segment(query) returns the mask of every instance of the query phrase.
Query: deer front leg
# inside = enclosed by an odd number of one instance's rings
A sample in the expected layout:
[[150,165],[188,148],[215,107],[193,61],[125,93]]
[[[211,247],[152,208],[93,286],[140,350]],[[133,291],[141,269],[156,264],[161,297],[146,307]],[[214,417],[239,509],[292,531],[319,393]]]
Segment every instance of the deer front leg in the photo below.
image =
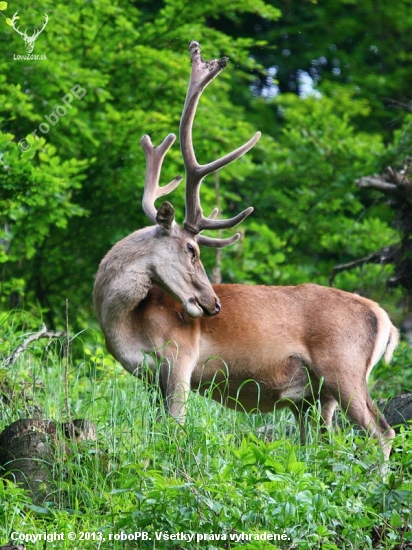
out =
[[160,372],[159,381],[166,409],[178,422],[184,423],[186,411],[186,404],[190,388],[191,376],[197,360],[198,354],[180,349],[177,344],[169,344],[163,355],[160,367]]

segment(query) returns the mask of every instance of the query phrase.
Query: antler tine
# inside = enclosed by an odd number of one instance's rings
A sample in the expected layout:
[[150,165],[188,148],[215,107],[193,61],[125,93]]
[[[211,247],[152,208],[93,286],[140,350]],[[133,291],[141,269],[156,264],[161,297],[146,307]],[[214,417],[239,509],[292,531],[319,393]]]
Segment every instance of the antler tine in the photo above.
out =
[[156,199],[172,192],[182,180],[182,176],[178,175],[168,184],[162,187],[159,186],[159,181],[161,169],[164,157],[174,142],[177,137],[173,134],[169,134],[159,146],[154,147],[149,136],[145,135],[141,138],[140,142],[146,158],[146,171],[144,193],[142,203],[143,209],[148,218],[155,224],[156,220],[157,211],[154,205]]
[[[196,235],[195,238],[196,242],[200,245],[211,247],[222,248],[226,246],[230,245],[234,243],[241,238],[241,233],[237,233],[231,237],[227,238],[213,238],[201,235]],[[211,213],[208,218],[214,220],[219,212],[219,208],[215,208]]]
[[[184,227],[196,235],[205,229],[221,229],[233,227],[242,221],[254,210],[250,206],[235,217],[225,220],[216,220],[212,217],[205,217],[200,203],[200,187],[204,177],[239,158],[252,148],[260,138],[260,132],[256,133],[247,143],[221,158],[201,166],[197,161],[194,150],[192,138],[192,130],[195,113],[201,95],[206,86],[227,66],[228,58],[224,57],[219,60],[215,59],[208,61],[202,60],[199,42],[191,41],[189,46],[192,62],[192,67],[189,86],[180,124],[180,138],[182,153],[186,171],[186,219],[184,223]],[[206,237],[197,237],[197,242],[210,246],[225,246],[240,238],[238,236],[228,239],[213,239]]]
[[213,238],[201,235],[196,235],[195,239],[199,246],[200,245],[217,248],[222,248],[230,245],[234,243],[240,239],[241,235],[240,233],[237,233],[231,237],[225,238]]

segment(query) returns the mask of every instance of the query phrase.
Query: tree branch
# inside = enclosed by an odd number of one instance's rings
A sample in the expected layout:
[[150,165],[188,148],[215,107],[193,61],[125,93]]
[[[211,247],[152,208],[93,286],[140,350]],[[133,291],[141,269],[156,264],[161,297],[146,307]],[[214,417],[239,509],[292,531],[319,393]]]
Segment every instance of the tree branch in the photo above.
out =
[[368,263],[378,263],[384,265],[393,262],[395,255],[399,248],[395,245],[390,247],[386,247],[367,256],[344,264],[339,265],[334,267],[330,276],[329,281],[330,286],[333,286],[333,282],[337,274],[343,271],[351,269],[356,267],[363,266]]
[[5,361],[4,366],[9,367],[14,364],[21,353],[26,350],[29,344],[40,339],[45,338],[51,339],[54,338],[60,338],[68,334],[64,331],[49,331],[43,323],[41,330],[36,333],[31,335],[26,339],[14,350],[12,354],[6,357]]
[[398,190],[398,186],[394,184],[385,181],[381,178],[377,176],[366,176],[359,179],[356,184],[360,188],[374,188],[384,192],[396,193]]
[[376,175],[361,177],[355,184],[360,188],[373,188],[402,200],[405,200],[412,205],[412,180],[408,178],[412,173],[411,159],[407,159],[405,166],[402,170],[398,171],[389,166],[387,167],[382,175]]

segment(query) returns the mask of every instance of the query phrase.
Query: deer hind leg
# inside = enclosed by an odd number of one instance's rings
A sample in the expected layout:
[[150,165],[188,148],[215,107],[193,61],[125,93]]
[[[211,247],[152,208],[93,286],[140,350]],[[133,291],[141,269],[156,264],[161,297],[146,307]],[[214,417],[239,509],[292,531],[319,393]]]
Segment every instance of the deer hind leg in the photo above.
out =
[[377,438],[386,460],[388,460],[392,445],[392,441],[395,436],[395,432],[390,426],[382,415],[377,407],[372,400],[369,394],[365,384],[362,389],[358,389],[355,394],[352,388],[351,392],[340,387],[339,398],[340,406],[352,422],[360,426],[372,437]]

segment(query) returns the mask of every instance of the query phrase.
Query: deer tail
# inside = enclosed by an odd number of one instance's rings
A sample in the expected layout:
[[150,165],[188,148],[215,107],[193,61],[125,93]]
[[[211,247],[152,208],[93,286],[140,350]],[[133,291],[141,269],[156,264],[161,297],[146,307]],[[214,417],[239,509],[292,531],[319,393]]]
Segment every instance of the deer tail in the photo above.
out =
[[388,363],[392,360],[393,353],[398,344],[399,340],[399,333],[397,329],[394,325],[391,324],[390,333],[386,348],[384,355],[384,359],[386,363]]

